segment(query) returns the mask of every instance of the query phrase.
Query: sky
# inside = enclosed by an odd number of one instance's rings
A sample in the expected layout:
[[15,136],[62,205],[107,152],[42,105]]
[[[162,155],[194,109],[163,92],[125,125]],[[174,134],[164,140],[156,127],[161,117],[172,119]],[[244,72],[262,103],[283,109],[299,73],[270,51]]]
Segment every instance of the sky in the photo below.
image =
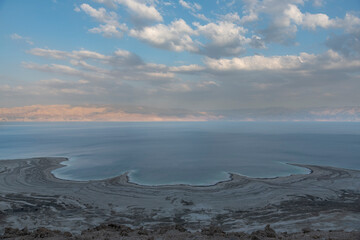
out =
[[195,121],[218,120],[309,120],[360,121],[360,0],[213,0],[50,0],[0,0],[0,121]]

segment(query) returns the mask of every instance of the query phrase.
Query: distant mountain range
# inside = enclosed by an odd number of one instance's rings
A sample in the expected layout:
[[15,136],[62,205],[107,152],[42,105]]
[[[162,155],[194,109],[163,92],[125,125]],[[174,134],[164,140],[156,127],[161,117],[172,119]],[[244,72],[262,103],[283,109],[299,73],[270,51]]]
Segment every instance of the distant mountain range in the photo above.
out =
[[103,105],[86,105],[82,106],[60,105],[33,105],[21,107],[0,108],[0,121],[4,122],[43,121],[45,122],[50,121],[215,121],[219,120],[230,121],[347,121],[360,122],[360,107],[353,106],[345,107],[323,107],[296,109],[282,108],[246,109],[222,110],[200,111],[192,111],[184,109],[164,109],[147,107],[143,107]]

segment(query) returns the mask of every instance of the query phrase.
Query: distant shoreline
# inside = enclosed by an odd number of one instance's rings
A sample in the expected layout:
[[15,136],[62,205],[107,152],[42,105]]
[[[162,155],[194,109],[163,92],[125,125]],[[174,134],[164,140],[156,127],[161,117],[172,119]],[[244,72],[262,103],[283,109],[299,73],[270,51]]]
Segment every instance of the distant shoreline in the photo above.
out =
[[[253,177],[237,173],[231,172],[225,172],[228,176],[228,178],[209,184],[190,184],[186,183],[162,184],[145,184],[136,182],[131,180],[131,171],[126,171],[122,174],[115,176],[108,177],[96,179],[91,179],[81,180],[62,177],[52,172],[51,173],[54,177],[59,179],[73,181],[77,182],[98,181],[105,180],[117,177],[122,175],[126,175],[127,181],[129,184],[133,184],[143,186],[150,186],[154,187],[159,186],[168,186],[179,185],[183,186],[200,187],[213,186],[223,182],[227,182],[233,180],[233,176],[236,175],[252,179],[272,179],[291,176],[293,175],[297,175],[310,174],[313,172],[310,166],[313,166],[311,165],[292,163],[285,163],[283,164],[294,166],[305,169],[309,170],[308,171],[307,173],[290,173],[286,175],[281,176],[267,177]],[[52,171],[68,166],[67,165],[61,164],[63,162],[68,162],[70,158],[66,157],[59,157],[64,159],[60,164],[62,166],[60,166]]]
[[[63,160],[59,162],[59,166],[53,169],[50,173],[55,178],[62,180],[78,182],[102,181],[104,181],[122,176],[126,177],[128,184],[132,184],[140,186],[156,187],[167,186],[175,186],[200,187],[209,187],[217,185],[226,182],[230,182],[234,180],[234,176],[238,176],[242,177],[256,180],[267,179],[275,179],[284,177],[288,177],[294,175],[305,175],[314,173],[310,166],[317,166],[315,165],[311,165],[292,163],[285,163],[286,165],[290,165],[306,169],[309,171],[306,173],[291,173],[287,175],[282,176],[266,177],[252,177],[241,174],[229,172],[225,172],[228,174],[228,179],[221,180],[212,184],[188,184],[184,183],[164,184],[159,184],[155,185],[149,184],[143,184],[131,181],[130,172],[126,171],[122,174],[115,176],[103,178],[96,179],[80,180],[67,178],[63,178],[53,173],[54,170],[66,167],[67,165],[63,164],[63,162],[68,162],[70,158],[66,157],[38,157],[41,158],[48,158],[53,159],[58,158]],[[1,161],[15,161],[19,159],[7,159],[5,160],[0,160]],[[34,158],[29,158],[32,159]]]

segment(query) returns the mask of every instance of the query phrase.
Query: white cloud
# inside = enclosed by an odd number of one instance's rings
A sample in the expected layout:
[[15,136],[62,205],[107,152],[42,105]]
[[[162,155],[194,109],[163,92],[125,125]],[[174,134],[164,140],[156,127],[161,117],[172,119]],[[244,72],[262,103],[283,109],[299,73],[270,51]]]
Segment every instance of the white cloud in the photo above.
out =
[[201,71],[205,69],[205,67],[195,64],[191,64],[193,65],[184,65],[180,66],[172,67],[169,68],[169,71],[182,73],[191,72]]
[[70,59],[70,63],[75,66],[81,67],[83,69],[91,71],[100,73],[104,73],[108,74],[110,73],[109,71],[102,68],[97,67],[87,63],[86,61],[80,60],[76,60],[72,59],[71,61]]
[[196,46],[191,37],[191,36],[197,33],[189,26],[186,23],[183,19],[179,19],[170,23],[169,25],[159,24],[153,26],[145,27],[139,30],[133,29],[130,32],[130,36],[135,37],[150,44],[155,47],[174,51],[178,52],[187,50],[185,51],[195,52],[198,50]]
[[147,5],[144,3],[134,0],[116,0],[117,3],[124,5],[127,7],[135,23],[142,24],[147,24],[150,22],[161,22],[164,20],[163,19],[161,15],[153,5]]
[[50,49],[34,48],[28,51],[28,53],[37,56],[50,58],[59,59],[73,58],[76,59],[91,59],[104,60],[108,60],[112,57],[106,56],[102,54],[93,51],[83,50],[85,49],[79,50],[75,50],[71,52],[67,52],[58,50]]
[[227,59],[216,59],[206,58],[205,63],[210,69],[218,71],[238,71],[243,70],[247,71],[266,70],[278,70],[298,68],[301,64],[301,59],[297,56],[276,56],[272,57],[258,56],[252,56],[248,57],[237,58]]
[[328,15],[321,13],[316,14],[306,13],[302,13],[297,6],[293,5],[294,4],[289,4],[287,9],[284,12],[285,16],[290,20],[291,20],[296,24],[314,30],[318,27],[325,28],[323,29],[332,28],[341,28],[348,32],[354,32],[360,28],[360,18],[357,17],[349,13],[346,14],[344,19],[336,18],[331,20]]
[[117,56],[124,57],[128,57],[132,54],[130,52],[125,50],[119,49],[117,50],[116,50],[114,54]]
[[[97,52],[86,50],[85,49],[68,52],[50,49],[46,49],[34,48],[27,52],[30,54],[42,57],[51,58],[58,60],[68,60],[72,66],[69,66],[61,64],[42,64],[44,65],[28,62],[24,62],[23,65],[26,68],[46,72],[50,72],[56,74],[67,75],[87,80],[89,79],[96,80],[116,81],[118,83],[125,81],[143,81],[149,83],[154,83],[160,80],[162,81],[167,80],[174,80],[175,74],[170,71],[166,65],[148,63],[144,63],[142,59],[137,55],[131,52],[122,49],[118,49],[111,55],[104,55]],[[91,60],[93,64],[89,64],[86,60]]]
[[326,14],[313,14],[305,13],[307,14],[303,15],[303,20],[301,25],[308,28],[315,30],[317,28],[315,27],[327,28],[334,27],[336,23],[334,20],[330,19],[329,18]]
[[201,34],[212,41],[212,43],[218,46],[225,46],[234,42],[240,41],[244,41],[247,39],[242,35],[247,31],[242,27],[237,25],[231,22],[223,21],[221,21],[217,23],[210,23],[205,25],[195,24],[199,33]]
[[[108,72],[104,70],[100,71],[92,72],[96,69],[93,68],[91,72],[86,71],[82,71],[78,69],[66,65],[58,64],[43,64],[43,65],[35,63],[29,62],[23,62],[22,64],[24,68],[36,70],[44,72],[48,72],[62,75],[66,75],[79,77],[87,79],[112,79],[112,76],[108,74]],[[75,63],[74,60],[73,63]],[[85,69],[88,70],[90,69]]]
[[34,63],[30,63],[24,62],[23,65],[26,68],[30,69],[34,69],[44,71],[53,72],[57,73],[73,75],[78,75],[82,73],[80,71],[76,69],[65,65],[55,64],[49,64],[51,65],[46,64],[42,65]]
[[140,26],[149,25],[150,23],[157,22],[162,22],[163,20],[162,16],[156,8],[155,5],[157,1],[148,0],[150,1],[135,0],[93,0],[94,2],[101,3],[105,5],[115,9],[117,8],[119,4],[125,6],[127,9],[130,15],[132,21],[135,25]]
[[[193,23],[196,29],[192,29],[183,19],[179,19],[170,23],[169,25],[159,24],[152,26],[145,27],[141,29],[134,29],[130,30],[129,35],[135,37],[156,47],[173,51],[188,51],[201,54],[212,57],[231,56],[237,55],[245,51],[245,45],[251,42],[251,39],[245,38],[246,29],[230,21],[219,21],[215,23],[213,22],[203,25],[199,23]],[[199,41],[194,42],[191,36],[202,36],[209,40],[206,44]]]
[[[340,28],[346,31],[354,31],[354,29],[359,28],[359,18],[351,14],[347,13],[344,19],[336,18],[331,18],[324,13],[311,13],[307,12],[305,13],[301,12],[298,6],[300,5],[304,5],[305,1],[303,0],[283,0],[285,1],[267,0],[260,1],[258,0],[244,0],[244,4],[243,16],[239,21],[243,24],[250,22],[259,20],[261,15],[264,14],[268,16],[270,20],[269,25],[261,31],[264,40],[268,42],[275,42],[287,44],[292,43],[296,36],[297,30],[297,26],[300,26],[306,29],[315,30],[318,28],[322,28],[326,29],[331,28]],[[314,3],[317,7],[321,5],[323,1],[314,0]]]
[[339,26],[337,27],[344,28],[347,33],[359,33],[360,31],[360,18],[352,14],[348,13],[347,12],[344,19],[341,19],[337,20],[337,24]]
[[245,23],[257,21],[259,19],[257,14],[253,11],[249,11],[249,14],[244,16],[240,19],[240,21],[243,25]]
[[179,4],[183,7],[188,9],[192,9],[191,8],[190,4],[183,0],[179,0]]
[[255,21],[259,19],[258,15],[260,4],[257,0],[243,0],[244,5],[242,15],[243,15],[240,21],[241,21],[242,24]]
[[210,18],[209,20],[204,14],[196,13],[191,13],[191,15],[201,20],[208,22],[210,22]]
[[201,5],[197,3],[193,3],[187,2],[183,0],[179,0],[179,4],[183,7],[195,12],[196,11],[198,11],[202,9]]
[[83,49],[82,50],[78,50],[72,51],[70,57],[81,59],[91,59],[104,60],[108,60],[112,57],[104,55],[97,52],[87,50]]
[[331,50],[319,55],[305,53],[301,53],[298,55],[274,56],[270,57],[260,56],[257,55],[239,58],[225,59],[215,59],[209,58],[205,59],[205,64],[209,70],[225,72],[240,71],[268,71],[291,70],[306,72],[310,72],[326,70],[355,70],[360,67],[360,60],[354,60],[348,59]]
[[[241,18],[237,12],[231,12],[220,17],[220,21],[212,22],[205,15],[195,12],[201,9],[201,6],[191,1],[179,0],[179,4],[185,8],[190,9],[193,16],[209,23],[204,25],[198,23],[194,23],[195,29],[193,29],[182,19],[175,20],[167,24],[148,25],[154,22],[160,22],[164,19],[154,6],[159,2],[151,0],[93,0],[110,6],[112,2],[115,6],[120,4],[127,7],[132,19],[135,24],[135,28],[128,30],[126,24],[119,24],[116,12],[108,12],[103,8],[95,9],[87,4],[82,4],[81,9],[102,24],[89,30],[89,32],[96,33],[100,33],[106,36],[121,36],[123,32],[127,32],[131,36],[139,39],[155,47],[179,52],[182,51],[187,51],[204,55],[215,58],[227,56],[237,56],[245,52],[248,46],[259,49],[266,49],[266,43],[273,42],[285,44],[293,44],[299,27],[307,29],[316,30],[316,28],[343,28],[348,32],[353,32],[360,27],[360,19],[353,15],[347,14],[343,20],[338,18],[332,19],[325,14],[321,13],[314,14],[310,13],[302,13],[298,6],[304,4],[304,0],[287,0],[280,2],[273,0],[244,0],[243,15]],[[248,31],[244,26],[245,23],[258,20],[261,14],[267,14],[270,18],[270,22],[266,28],[258,31]],[[247,36],[252,33],[254,36]]]
[[225,15],[220,16],[221,19],[228,22],[232,22],[237,23],[235,22],[240,22],[241,18],[240,20],[240,17],[237,12],[231,12],[233,13],[229,13]]
[[[319,13],[320,14],[315,14],[307,13],[303,14],[296,5],[290,4],[289,4],[287,9],[284,12],[286,21],[292,20],[295,24],[303,26],[306,28],[310,28],[310,29],[314,30],[318,27],[325,28],[335,27],[338,25],[337,20],[331,19],[325,14]],[[291,25],[288,21],[287,26]]]
[[[349,59],[333,51],[329,51],[319,55],[303,53],[298,55],[280,56],[254,56],[216,59],[212,58],[206,58],[203,64],[194,64],[175,66],[143,62],[140,57],[133,53],[123,49],[117,49],[111,54],[107,55],[83,49],[69,52],[49,49],[35,49],[28,52],[43,57],[69,61],[71,65],[51,63],[47,64],[23,63],[24,67],[38,71],[69,76],[66,80],[54,79],[38,81],[34,83],[16,86],[0,86],[0,96],[1,100],[13,95],[28,99],[30,103],[36,103],[35,96],[49,102],[59,99],[69,99],[69,102],[94,102],[99,101],[111,103],[123,102],[125,104],[152,104],[164,106],[175,106],[180,100],[183,107],[192,107],[195,100],[205,109],[210,106],[214,109],[234,104],[244,108],[248,102],[256,101],[255,106],[283,104],[295,107],[300,98],[313,102],[329,97],[331,92],[331,99],[339,100],[345,102],[354,100],[359,78],[360,60]],[[315,92],[310,97],[308,88]],[[348,89],[348,84],[355,87]],[[340,92],[345,91],[345,95]]]
[[64,59],[68,57],[68,53],[63,51],[47,49],[35,48],[32,49],[27,52],[33,55],[44,57],[52,58],[57,59]]
[[153,78],[173,78],[175,75],[173,73],[169,72],[146,72],[145,75],[146,75]]
[[26,42],[27,44],[32,45],[34,44],[30,39],[29,37],[25,37],[18,35],[20,34],[14,33],[10,35],[10,38],[14,40],[21,40]]
[[201,53],[207,56],[213,57],[230,56],[237,55],[244,51],[244,45],[251,41],[243,35],[246,33],[246,29],[238,25],[231,22],[225,21],[220,21],[216,23],[209,23],[205,25],[201,25],[197,23],[193,24],[197,27],[197,32],[211,41],[204,45],[200,52]]
[[96,9],[85,3],[80,6],[81,10],[99,22],[100,22],[105,24],[101,24],[97,27],[95,27],[91,29],[89,29],[89,32],[93,33],[97,33],[101,34],[106,37],[122,37],[123,33],[123,31],[127,31],[127,27],[126,24],[120,24],[118,21],[118,17],[116,13],[114,12],[107,12],[106,9],[102,8]]
[[87,14],[96,19],[97,21],[102,22],[116,22],[117,20],[117,15],[115,12],[111,12],[109,13],[103,8],[96,9],[87,4],[83,3],[85,4],[81,4],[80,8]]

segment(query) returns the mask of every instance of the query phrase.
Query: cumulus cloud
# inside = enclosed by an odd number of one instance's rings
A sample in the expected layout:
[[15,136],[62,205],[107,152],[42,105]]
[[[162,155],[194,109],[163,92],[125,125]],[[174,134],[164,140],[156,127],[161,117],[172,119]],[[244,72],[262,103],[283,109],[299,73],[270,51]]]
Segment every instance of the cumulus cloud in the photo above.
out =
[[135,25],[139,26],[148,25],[154,22],[162,22],[163,20],[162,16],[156,8],[155,3],[157,1],[144,1],[146,2],[139,0],[93,0],[94,2],[101,3],[105,5],[115,9],[117,8],[119,4],[125,6],[127,9],[130,15],[132,21]]
[[161,15],[157,10],[154,5],[148,5],[142,2],[135,0],[116,0],[116,2],[123,5],[127,7],[131,15],[133,21],[137,24],[142,25],[146,25],[152,22],[159,22],[163,21],[163,19]]
[[360,60],[352,60],[344,57],[333,51],[329,50],[328,52],[319,55],[304,53],[297,55],[275,56],[267,57],[258,55],[239,58],[225,59],[217,59],[207,58],[205,61],[206,66],[211,70],[220,71],[246,71],[269,70],[273,71],[284,70],[305,70],[310,71],[331,70],[351,70],[349,69],[357,70],[360,66]]
[[[214,14],[218,16],[218,21],[212,21],[203,14],[196,11],[201,10],[201,5],[193,1],[179,0],[178,4],[184,8],[189,9],[192,16],[208,23],[204,25],[196,23],[194,29],[182,19],[176,19],[169,23],[152,25],[153,23],[165,21],[157,9],[157,5],[169,6],[164,2],[149,0],[92,0],[110,7],[115,8],[119,5],[125,6],[133,23],[133,29],[128,29],[126,24],[119,24],[117,13],[108,11],[103,8],[96,9],[87,4],[82,4],[79,9],[103,24],[88,30],[93,33],[99,33],[105,36],[120,36],[125,32],[131,36],[149,44],[154,47],[178,52],[187,51],[208,56],[214,58],[237,56],[245,52],[246,48],[267,49],[266,44],[272,42],[288,45],[295,44],[296,35],[299,28],[315,31],[318,28],[328,29],[332,28],[343,29],[348,33],[354,33],[359,27],[360,19],[353,14],[347,13],[344,18],[331,18],[324,13],[317,13],[301,12],[301,7],[308,1],[302,0],[285,0],[280,2],[275,0],[243,0],[242,14],[232,10],[224,15]],[[265,28],[260,29],[252,22],[262,21],[268,19]],[[313,5],[320,6],[323,1],[314,0]],[[336,45],[337,39],[330,41],[328,45]],[[347,47],[330,47],[334,50]],[[247,25],[257,28],[248,30]],[[355,40],[347,38],[349,43]]]
[[205,55],[211,57],[232,56],[237,55],[244,51],[244,45],[250,42],[250,40],[244,36],[247,30],[242,27],[231,22],[224,21],[220,21],[216,23],[209,23],[205,25],[201,25],[197,23],[194,24],[197,28],[197,32],[208,39],[210,39],[208,43],[204,44],[200,52]]
[[292,69],[297,68],[301,65],[302,61],[303,61],[301,57],[297,56],[275,56],[271,57],[259,56],[255,55],[255,56],[227,59],[215,59],[207,58],[205,64],[211,69],[217,71],[242,71],[271,70],[277,70]]
[[255,0],[243,0],[244,5],[242,14],[242,18],[240,20],[241,23],[244,24],[251,22],[256,21],[259,19],[259,9],[260,5],[259,1]]
[[240,17],[237,12],[230,12],[232,13],[227,13],[226,15],[222,15],[219,17],[225,21],[230,22],[240,22],[241,18],[240,20]]
[[199,50],[190,36],[197,33],[182,19],[172,21],[169,25],[159,24],[152,26],[145,27],[139,30],[133,29],[130,31],[130,35],[150,44],[155,47],[178,52],[187,50],[185,51],[195,52]]
[[[155,47],[178,52],[187,51],[217,58],[224,56],[231,56],[238,55],[245,51],[245,45],[250,43],[252,40],[245,37],[246,29],[232,22],[224,21],[213,22],[203,25],[196,22],[194,23],[195,29],[188,25],[183,19],[179,19],[170,23],[169,25],[159,24],[152,26],[145,27],[141,29],[131,29],[129,35],[139,39]],[[209,41],[203,43],[199,41],[194,41],[193,38],[199,37],[203,37]]]
[[[331,28],[340,28],[346,30],[358,28],[358,18],[351,14],[347,13],[344,19],[338,18],[331,18],[324,13],[310,13],[308,12],[304,13],[298,8],[307,1],[301,0],[286,0],[284,1],[266,0],[261,1],[257,0],[244,0],[243,16],[241,18],[234,15],[227,15],[228,18],[232,17],[237,21],[244,24],[260,20],[263,15],[269,18],[269,25],[258,32],[263,35],[263,39],[267,42],[275,42],[283,44],[293,44],[299,26],[305,29],[314,30],[317,28],[322,28],[326,29]],[[315,0],[314,3],[317,7],[321,5],[322,1]]]
[[[314,30],[318,27],[325,28],[339,27],[348,28],[348,26],[353,26],[352,20],[346,20],[350,17],[346,17],[344,20],[338,19],[330,19],[326,14],[320,13],[316,14],[306,13],[302,13],[297,6],[293,4],[289,4],[287,8],[284,12],[284,17],[285,21],[292,20],[295,24]],[[291,25],[287,21],[286,25]],[[346,24],[342,23],[342,22],[346,21]]]

